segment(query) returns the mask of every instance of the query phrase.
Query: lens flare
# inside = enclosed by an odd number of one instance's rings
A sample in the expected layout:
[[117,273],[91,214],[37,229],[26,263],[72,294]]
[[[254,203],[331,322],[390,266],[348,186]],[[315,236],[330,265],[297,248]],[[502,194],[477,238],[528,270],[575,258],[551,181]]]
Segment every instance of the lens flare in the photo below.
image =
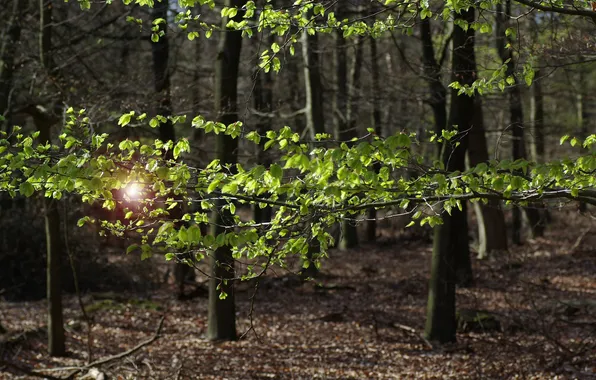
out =
[[135,183],[131,183],[125,188],[125,192],[128,197],[132,200],[139,200],[141,196],[141,190],[142,190],[141,186]]

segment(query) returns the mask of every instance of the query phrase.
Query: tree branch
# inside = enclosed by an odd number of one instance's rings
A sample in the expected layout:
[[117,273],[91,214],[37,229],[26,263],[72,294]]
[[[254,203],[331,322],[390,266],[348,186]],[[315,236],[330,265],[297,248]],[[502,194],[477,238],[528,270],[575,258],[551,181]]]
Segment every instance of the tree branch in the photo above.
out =
[[591,19],[596,19],[596,12],[592,11],[577,9],[564,8],[555,6],[546,6],[541,4],[541,3],[530,0],[513,0],[516,2],[528,6],[532,7],[536,9],[548,12],[552,12],[562,14],[579,16],[593,18]]

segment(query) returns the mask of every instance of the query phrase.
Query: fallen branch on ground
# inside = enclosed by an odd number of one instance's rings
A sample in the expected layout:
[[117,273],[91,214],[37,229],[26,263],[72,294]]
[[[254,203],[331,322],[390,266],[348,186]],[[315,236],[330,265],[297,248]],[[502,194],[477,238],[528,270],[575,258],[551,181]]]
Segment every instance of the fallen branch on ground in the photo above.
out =
[[[120,353],[99,359],[84,366],[76,367],[63,367],[43,369],[38,370],[41,372],[72,371],[65,379],[71,379],[77,374],[85,370],[103,365],[116,360],[122,359],[133,354],[142,348],[152,343],[161,337],[161,332],[165,318],[165,313],[161,318],[157,328],[153,336],[150,338],[140,343],[128,350]],[[40,377],[48,376],[39,373]]]

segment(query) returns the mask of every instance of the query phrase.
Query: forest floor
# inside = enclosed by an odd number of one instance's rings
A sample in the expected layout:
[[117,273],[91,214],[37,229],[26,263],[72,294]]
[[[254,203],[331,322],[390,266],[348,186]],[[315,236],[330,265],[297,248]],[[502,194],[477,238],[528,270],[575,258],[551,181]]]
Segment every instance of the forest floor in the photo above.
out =
[[[150,293],[126,292],[92,299],[86,294],[84,300],[93,319],[92,340],[92,358],[96,360],[123,352],[153,337],[162,317],[163,325],[158,338],[129,355],[95,367],[113,379],[384,379],[404,378],[500,379],[511,378],[540,379],[596,379],[596,220],[567,212],[558,215],[544,238],[531,240],[507,253],[487,261],[474,260],[475,287],[457,290],[458,310],[482,310],[497,318],[500,326],[488,322],[480,325],[466,324],[457,335],[457,344],[431,345],[420,336],[424,327],[431,245],[407,238],[366,245],[343,253],[334,249],[324,264],[320,280],[304,283],[285,273],[263,278],[256,295],[253,314],[254,330],[250,331],[250,312],[254,283],[240,284],[237,294],[238,331],[247,335],[237,342],[212,343],[205,339],[207,302],[204,296],[183,302],[174,299],[174,286],[170,283]],[[33,378],[26,370],[62,378],[87,363],[87,329],[75,296],[65,296],[68,357],[50,359],[45,352],[45,301],[0,303],[0,320],[10,336],[0,348],[0,379]]]

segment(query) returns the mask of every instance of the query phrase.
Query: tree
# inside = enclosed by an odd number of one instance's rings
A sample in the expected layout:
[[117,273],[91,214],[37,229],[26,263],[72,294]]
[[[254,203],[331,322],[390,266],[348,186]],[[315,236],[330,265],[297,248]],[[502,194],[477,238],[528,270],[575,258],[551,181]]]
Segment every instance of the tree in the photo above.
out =
[[[209,303],[208,336],[210,340],[235,340],[237,336],[235,322],[235,302],[233,277],[235,277],[234,262],[231,246],[225,245],[218,248],[212,253],[211,262],[211,276],[209,282]],[[215,112],[219,121],[225,125],[234,124],[237,120],[237,82],[242,41],[241,31],[226,30],[221,37],[216,65]],[[237,159],[238,140],[221,133],[217,138],[216,155],[222,168],[234,172]],[[216,237],[227,232],[235,223],[233,213],[225,201],[216,201],[216,207],[212,219],[212,235]],[[235,8],[240,11],[231,19],[237,22],[241,21],[243,13],[239,10],[243,7],[244,0],[226,0],[226,6]],[[225,30],[228,20],[224,17],[221,25]]]
[[[478,221],[478,259],[486,259],[491,252],[505,252],[508,248],[508,243],[506,226],[503,211],[501,207],[501,201],[493,199],[486,202],[478,202],[473,204]],[[485,132],[481,98],[475,95],[474,114],[473,126],[470,131],[470,142],[468,153],[470,166],[475,167],[480,164],[489,162],[488,149]]]
[[[152,54],[154,82],[154,88],[157,99],[156,114],[164,117],[163,122],[159,124],[159,136],[162,142],[176,141],[176,131],[173,123],[169,118],[172,114],[172,105],[170,83],[169,49],[168,27],[168,13],[169,5],[167,1],[163,0],[156,3],[152,11],[153,25],[153,35],[156,36],[151,46]],[[178,287],[177,299],[184,299],[185,295],[184,292],[185,282],[191,271],[191,267],[177,259],[174,271],[176,280]],[[182,207],[175,207],[170,213],[169,217],[175,220],[179,220],[182,213]],[[164,152],[166,159],[173,159],[173,153],[170,148]]]
[[[6,121],[0,120],[0,130],[4,130],[8,131],[10,124],[11,95],[13,87],[14,68],[15,62],[16,48],[20,39],[21,33],[21,19],[25,1],[23,0],[13,0],[10,18],[8,19],[7,26],[2,35],[2,43],[0,47],[0,114]],[[6,123],[6,128],[3,127]]]
[[[254,76],[254,94],[253,96],[255,109],[259,112],[267,114],[271,113],[273,109],[273,81],[270,73],[264,73],[261,68],[256,68]],[[257,224],[270,221],[272,214],[272,208],[269,206],[262,207],[256,204],[253,209],[253,218]],[[271,117],[267,116],[259,116],[259,120],[255,128],[260,135],[265,135],[267,131],[272,129]],[[257,157],[257,163],[268,167],[273,163],[271,157],[264,151],[262,143],[257,149],[256,155]],[[269,45],[274,44],[274,40],[271,35],[268,39]]]
[[[434,237],[431,275],[427,308],[427,319],[425,332],[427,339],[444,343],[455,341],[456,324],[455,313],[455,283],[468,284],[472,281],[469,257],[467,215],[465,201],[453,207],[446,202],[444,206],[449,213],[443,217],[443,223],[435,228]],[[447,172],[465,171],[465,155],[468,144],[468,130],[473,124],[474,100],[474,96],[458,96],[458,91],[453,88],[448,123],[450,130],[457,126],[458,137],[454,146],[445,146],[441,157]],[[473,83],[475,75],[474,29],[470,28],[465,30],[458,25],[453,30],[452,80],[468,85]],[[475,9],[470,7],[454,14],[455,23],[461,20],[469,24],[475,20]]]
[[[511,16],[511,0],[506,0],[504,13],[501,3],[497,4],[497,49],[504,65],[506,65],[506,75],[513,83],[507,90],[509,105],[511,130],[513,139],[512,146],[512,160],[527,159],[525,143],[523,109],[521,92],[517,79],[514,74],[515,66],[515,62],[511,48],[506,48],[506,41],[511,47],[512,43],[511,38],[506,35],[507,21]],[[544,229],[544,223],[540,216],[537,207],[524,207],[525,213],[529,221],[532,231],[534,237],[542,236]],[[521,244],[521,230],[522,224],[521,211],[521,207],[513,207],[513,242],[516,244]]]
[[[373,105],[372,104],[371,127],[377,136],[382,136],[381,125],[381,113],[379,101],[380,80],[377,47],[376,39],[371,37],[369,42],[370,46],[371,75],[372,79],[372,92],[371,96]],[[377,218],[377,213],[375,208],[369,208],[367,215],[367,233],[368,241],[375,241],[377,232],[376,220]],[[377,173],[381,165],[377,165],[376,169]]]
[[[58,199],[52,199],[54,196],[44,198],[47,251],[47,290],[48,312],[48,351],[51,356],[62,356],[66,354],[63,321],[61,273],[61,258],[63,248],[60,231],[60,214],[58,208]],[[51,55],[52,47],[52,13],[53,7],[52,0],[39,0],[40,10],[40,28],[39,32],[40,38],[40,58],[42,66],[46,71],[46,76],[54,75],[54,62]],[[39,132],[39,137],[42,144],[46,144],[51,142],[50,128],[60,120],[51,115],[51,111],[47,111],[40,107],[34,107],[32,111],[35,124]]]
[[[335,93],[335,107],[337,136],[344,142],[348,142],[357,136],[356,130],[351,122],[353,108],[349,94],[349,85],[353,86],[357,83],[348,83],[347,53],[346,42],[343,37],[343,32],[338,29],[335,34],[335,53],[336,81],[337,89]],[[355,223],[346,216],[341,223],[341,236],[339,245],[340,249],[347,249],[352,248],[358,245],[358,236]],[[345,4],[338,4],[337,13],[341,19]],[[355,67],[354,73],[358,79],[359,67]],[[355,65],[360,60],[356,54]]]

